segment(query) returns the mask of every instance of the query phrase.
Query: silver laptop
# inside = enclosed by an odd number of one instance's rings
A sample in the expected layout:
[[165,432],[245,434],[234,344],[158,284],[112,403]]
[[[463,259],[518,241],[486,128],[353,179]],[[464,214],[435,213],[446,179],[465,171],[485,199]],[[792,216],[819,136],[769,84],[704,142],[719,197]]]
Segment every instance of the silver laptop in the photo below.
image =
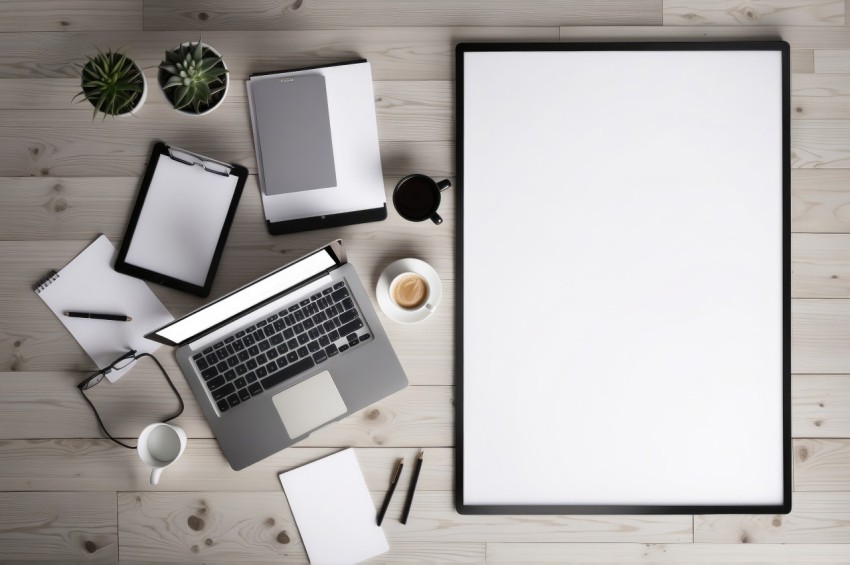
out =
[[408,381],[355,269],[348,263],[340,239],[254,281],[209,304],[146,335],[150,339],[176,347],[177,361],[233,470],[239,470],[296,443],[327,424],[340,419],[408,386]]

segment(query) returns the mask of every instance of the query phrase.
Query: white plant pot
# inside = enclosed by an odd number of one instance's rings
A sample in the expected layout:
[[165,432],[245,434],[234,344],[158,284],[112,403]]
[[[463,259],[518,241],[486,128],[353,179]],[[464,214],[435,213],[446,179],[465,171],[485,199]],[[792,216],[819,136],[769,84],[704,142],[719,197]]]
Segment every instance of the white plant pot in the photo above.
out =
[[[185,115],[194,117],[206,115],[211,113],[220,107],[226,98],[230,85],[229,72],[225,76],[225,88],[218,103],[204,111],[199,113],[190,110],[173,108],[179,113]],[[159,77],[160,72],[158,68],[157,73],[157,82],[160,88],[161,93],[168,103],[173,107],[173,103],[165,91]],[[206,43],[202,43],[203,47],[212,53],[216,56],[221,58],[221,54],[215,49]],[[172,49],[172,52],[182,46],[188,45],[192,42],[185,42]],[[227,66],[222,57],[222,64],[226,70]]]
[[146,100],[148,93],[148,87],[146,78],[142,72],[141,75],[143,84],[142,93],[139,102],[128,112],[116,115],[115,117],[117,118],[129,116],[135,116],[144,104]]

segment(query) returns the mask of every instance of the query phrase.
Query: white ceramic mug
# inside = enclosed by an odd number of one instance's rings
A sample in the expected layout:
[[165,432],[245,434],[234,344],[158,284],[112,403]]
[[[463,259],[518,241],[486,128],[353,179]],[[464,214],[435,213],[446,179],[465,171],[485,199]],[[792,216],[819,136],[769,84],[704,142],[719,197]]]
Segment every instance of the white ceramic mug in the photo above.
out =
[[151,485],[157,485],[162,471],[177,460],[185,450],[187,443],[187,436],[182,428],[164,423],[156,423],[148,426],[144,429],[139,437],[137,450],[141,460],[152,467],[150,481]]

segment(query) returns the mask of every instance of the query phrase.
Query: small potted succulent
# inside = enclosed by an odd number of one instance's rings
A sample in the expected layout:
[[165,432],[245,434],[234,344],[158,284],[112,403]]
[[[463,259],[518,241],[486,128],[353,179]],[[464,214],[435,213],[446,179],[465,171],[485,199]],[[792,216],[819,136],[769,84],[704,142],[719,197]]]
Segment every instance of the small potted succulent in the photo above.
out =
[[165,52],[165,58],[158,67],[158,82],[166,98],[176,110],[191,115],[203,115],[211,112],[221,105],[229,87],[228,71],[219,53],[215,49],[199,41],[197,42],[187,42]]
[[104,53],[99,48],[96,56],[87,56],[88,61],[82,65],[77,64],[81,69],[81,90],[73,99],[78,101],[87,100],[93,107],[93,118],[101,111],[104,119],[108,116],[118,117],[135,114],[144,103],[147,96],[147,84],[141,69],[134,61],[118,50],[114,51],[109,49]]

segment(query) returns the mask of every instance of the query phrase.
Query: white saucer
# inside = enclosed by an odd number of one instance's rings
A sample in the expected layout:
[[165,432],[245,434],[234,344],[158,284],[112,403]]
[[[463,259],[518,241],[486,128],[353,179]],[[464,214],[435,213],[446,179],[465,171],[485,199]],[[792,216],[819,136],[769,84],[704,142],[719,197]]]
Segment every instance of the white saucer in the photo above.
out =
[[[442,293],[442,287],[440,278],[436,271],[427,263],[421,260],[412,258],[404,258],[396,261],[387,266],[379,277],[376,289],[376,297],[378,304],[385,315],[395,321],[402,323],[415,323],[425,320],[435,311],[441,299]],[[435,307],[431,310],[424,308],[414,311],[403,310],[391,301],[389,294],[389,285],[395,277],[405,272],[412,272],[422,275],[427,281],[431,290],[430,303]]]

